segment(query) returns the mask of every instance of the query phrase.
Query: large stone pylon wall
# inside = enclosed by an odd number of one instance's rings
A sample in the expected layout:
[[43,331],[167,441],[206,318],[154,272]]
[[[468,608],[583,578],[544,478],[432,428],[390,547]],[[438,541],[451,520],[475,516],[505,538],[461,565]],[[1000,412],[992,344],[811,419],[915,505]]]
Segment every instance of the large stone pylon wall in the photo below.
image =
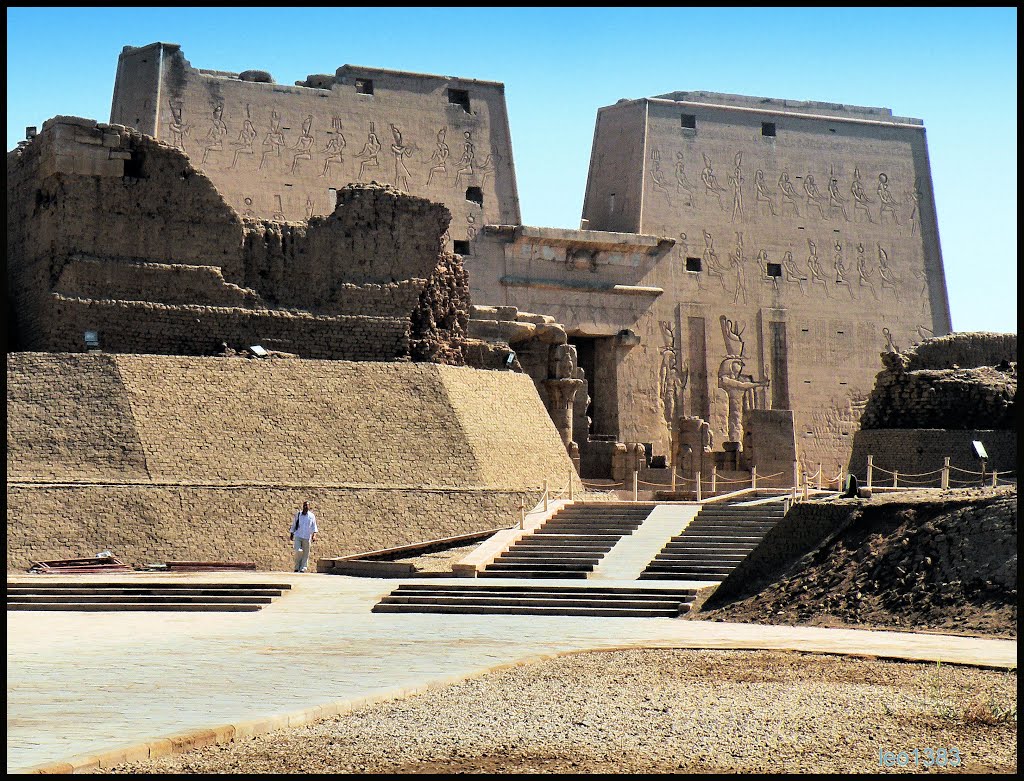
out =
[[[891,110],[702,93],[674,93],[660,97],[621,102],[599,110],[583,217],[588,229],[664,237],[675,242],[670,251],[621,269],[632,287],[635,322],[621,324],[639,335],[639,345],[616,357],[620,440],[663,442],[668,436],[663,407],[666,385],[684,385],[678,405],[685,414],[710,418],[716,443],[729,438],[728,397],[718,377],[731,369],[731,355],[741,358],[740,375],[769,386],[751,390],[745,403],[794,410],[801,454],[813,473],[819,460],[833,470],[846,461],[862,407],[880,366],[879,353],[951,331],[924,127],[920,120],[892,116]],[[586,334],[586,322],[605,302],[577,294],[574,317],[555,312],[570,333]],[[599,256],[593,264],[575,264],[575,275],[585,282],[606,269]],[[538,307],[513,296],[509,303]]]
[[238,214],[292,221],[332,213],[337,190],[348,183],[376,181],[445,204],[453,214],[446,249],[453,250],[453,241],[472,242],[485,223],[515,224],[520,221],[518,200],[503,84],[472,79],[409,73],[347,65],[330,75],[312,75],[294,86],[272,83],[269,74],[250,70],[241,74],[193,68],[176,44],[156,43],[141,47],[125,47],[119,58],[110,122],[136,128],[188,154],[193,166],[205,173]]

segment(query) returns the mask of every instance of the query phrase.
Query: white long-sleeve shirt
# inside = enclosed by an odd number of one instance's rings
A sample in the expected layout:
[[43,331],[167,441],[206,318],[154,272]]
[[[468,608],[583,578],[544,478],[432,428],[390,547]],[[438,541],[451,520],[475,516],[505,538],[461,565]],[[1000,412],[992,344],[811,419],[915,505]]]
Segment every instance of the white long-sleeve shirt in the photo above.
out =
[[304,516],[301,511],[296,513],[291,525],[290,532],[296,537],[303,539],[309,539],[314,534],[318,532],[315,514],[311,510]]

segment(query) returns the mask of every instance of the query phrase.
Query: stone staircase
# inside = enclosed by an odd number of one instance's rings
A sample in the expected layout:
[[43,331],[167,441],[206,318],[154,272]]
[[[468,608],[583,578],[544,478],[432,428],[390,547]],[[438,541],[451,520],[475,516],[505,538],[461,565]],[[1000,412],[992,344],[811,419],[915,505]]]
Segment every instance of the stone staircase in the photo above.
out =
[[650,587],[626,587],[574,586],[535,584],[510,584],[481,583],[461,585],[402,584],[372,608],[374,613],[431,613],[630,617],[677,617],[687,612],[697,592],[693,589],[662,589]]
[[560,578],[585,579],[605,554],[624,536],[630,534],[639,527],[656,506],[652,503],[630,503],[607,502],[603,503],[576,503],[563,508],[536,530],[513,544],[511,548],[485,567],[478,577],[495,578]]
[[639,576],[643,580],[673,580],[722,581],[758,545],[765,535],[786,514],[782,501],[762,504],[726,503],[706,504],[680,535],[674,536]]
[[260,610],[292,587],[287,584],[248,583],[178,583],[104,582],[92,583],[51,581],[43,576],[39,582],[7,582],[7,611],[135,611],[252,612]]

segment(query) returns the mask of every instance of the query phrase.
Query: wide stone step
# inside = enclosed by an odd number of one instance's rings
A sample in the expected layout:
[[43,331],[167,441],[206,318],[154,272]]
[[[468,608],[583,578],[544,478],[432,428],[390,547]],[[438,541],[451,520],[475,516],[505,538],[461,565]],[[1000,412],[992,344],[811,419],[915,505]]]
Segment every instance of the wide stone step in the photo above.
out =
[[212,589],[177,589],[172,591],[156,588],[132,588],[93,590],[88,588],[68,589],[51,589],[43,587],[8,588],[7,592],[8,598],[24,595],[52,596],[56,598],[93,595],[100,596],[168,596],[172,598],[179,596],[228,597],[238,596],[257,597],[279,597],[283,593],[278,590],[262,590],[258,589],[248,590]]
[[138,611],[169,612],[254,612],[262,609],[262,605],[254,604],[224,603],[183,603],[171,604],[109,603],[76,603],[52,602],[50,603],[14,603],[7,606],[8,611],[30,610],[37,611],[72,611],[105,612]]
[[482,591],[501,593],[535,593],[623,595],[643,594],[659,596],[668,595],[679,598],[693,598],[698,590],[691,588],[659,588],[632,586],[623,587],[619,586],[609,587],[597,585],[514,584],[479,584],[475,583],[461,584],[405,583],[399,585],[394,593],[414,592],[477,593]]
[[376,604],[372,610],[376,613],[420,613],[538,615],[565,616],[628,617],[644,618],[659,617],[676,617],[686,610],[668,609],[653,609],[594,607],[538,606],[462,605],[436,604],[413,605],[391,604]]
[[677,554],[658,554],[653,561],[665,563],[705,563],[709,562],[724,563],[730,563],[736,566],[745,559],[746,555],[735,555],[735,556],[716,554],[701,554],[697,555]]
[[274,597],[248,596],[239,595],[227,596],[151,595],[123,595],[119,594],[87,595],[61,595],[57,596],[51,595],[8,595],[8,605],[15,604],[63,603],[70,604],[101,603],[142,604],[223,604],[227,603],[244,604],[270,604]]
[[640,580],[677,580],[700,581],[711,581],[718,582],[724,580],[728,573],[717,575],[706,573],[681,572],[679,573],[658,571],[656,572],[650,572],[644,571],[639,577]]
[[549,571],[532,570],[512,571],[493,571],[485,570],[477,574],[477,578],[522,578],[526,579],[539,578],[578,579],[587,579],[589,571],[584,572],[574,571],[561,571],[557,570]]
[[556,564],[563,563],[596,565],[602,558],[598,556],[593,557],[589,556],[585,557],[578,556],[574,557],[565,556],[561,554],[551,554],[549,555],[503,555],[497,558],[493,563],[504,563],[531,564],[535,563]]
[[677,595],[667,590],[652,593],[653,590],[639,590],[635,592],[625,593],[602,591],[594,589],[583,589],[573,592],[554,590],[528,589],[503,590],[492,588],[481,587],[471,591],[453,591],[437,590],[411,591],[397,590],[384,598],[388,600],[407,597],[420,599],[461,598],[473,599],[484,598],[493,600],[501,599],[585,600],[606,602],[637,601],[651,600],[659,602],[686,603],[693,602],[694,593]]
[[96,582],[79,580],[74,582],[49,580],[51,576],[39,576],[39,580],[32,582],[7,582],[7,589],[19,589],[44,587],[48,589],[88,589],[93,590],[108,589],[140,588],[170,590],[191,590],[199,588],[212,588],[220,590],[261,589],[282,591],[292,589],[291,585],[286,583],[240,582],[208,583],[203,584],[192,582]]
[[383,598],[379,604],[405,604],[418,605],[429,604],[470,605],[542,606],[587,607],[642,609],[665,609],[678,611],[683,604],[678,600],[649,598],[622,600],[606,600],[599,596],[590,598],[561,596],[544,597],[526,596],[491,595],[470,596],[460,595],[392,595]]
[[576,553],[587,555],[591,554],[598,555],[605,550],[604,544],[597,546],[592,546],[567,543],[568,544],[553,544],[549,543],[545,540],[537,540],[527,544],[518,542],[511,547],[508,551],[520,551],[531,552],[535,551],[546,552],[571,554]]
[[506,571],[529,570],[543,571],[548,570],[577,571],[589,571],[593,569],[594,564],[563,562],[544,563],[537,561],[533,561],[526,563],[504,563],[500,561],[496,561],[487,565],[486,571]]

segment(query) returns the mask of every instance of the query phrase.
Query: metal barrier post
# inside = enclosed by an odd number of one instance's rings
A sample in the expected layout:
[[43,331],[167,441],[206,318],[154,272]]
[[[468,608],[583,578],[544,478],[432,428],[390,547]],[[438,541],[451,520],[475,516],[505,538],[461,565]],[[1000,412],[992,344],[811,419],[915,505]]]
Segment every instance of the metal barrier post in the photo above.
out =
[[546,514],[549,510],[548,501],[548,481],[546,478],[543,482],[544,502],[544,510]]
[[992,470],[992,481],[991,486],[993,489],[997,488],[997,478],[998,474],[997,470]]
[[521,530],[525,528],[525,504],[521,500],[520,508],[521,514],[519,527]]
[[674,494],[676,491],[676,485],[677,477],[676,472],[676,468],[673,464],[671,478],[671,490]]
[[803,474],[803,496],[804,500],[808,500],[808,477],[806,471]]
[[757,485],[757,474],[756,465],[751,467],[751,488],[756,491]]
[[943,489],[949,489],[950,465],[950,457],[945,457],[940,480],[940,487]]
[[798,461],[794,460],[792,464],[792,476],[794,488],[799,485],[799,468]]
[[717,466],[712,466],[711,477],[711,491],[712,495],[717,494]]
[[696,474],[696,499],[698,503],[702,502],[701,479],[701,473],[698,471]]
[[846,479],[845,467],[841,467],[838,476],[838,483],[837,490],[843,493]]
[[893,473],[893,488],[897,488],[898,486],[898,470],[894,470]]
[[633,500],[634,502],[638,501],[638,471],[634,470],[633,475]]
[[822,463],[818,462],[817,481],[817,490],[822,490]]
[[867,459],[866,486],[866,488],[870,489],[872,488],[873,468],[873,455],[868,454]]
[[573,477],[574,471],[572,467],[570,467],[569,477],[568,492],[568,497],[570,501],[574,501],[574,492]]

